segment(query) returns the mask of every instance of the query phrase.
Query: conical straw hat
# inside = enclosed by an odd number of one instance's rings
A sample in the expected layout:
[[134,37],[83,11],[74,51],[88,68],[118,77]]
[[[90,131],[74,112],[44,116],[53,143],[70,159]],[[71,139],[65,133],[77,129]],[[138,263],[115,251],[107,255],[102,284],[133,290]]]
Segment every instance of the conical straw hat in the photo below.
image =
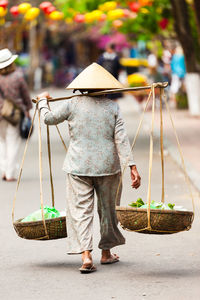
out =
[[66,88],[67,89],[115,89],[124,88],[124,87],[117,79],[101,66],[96,63],[93,63],[90,65],[81,72]]

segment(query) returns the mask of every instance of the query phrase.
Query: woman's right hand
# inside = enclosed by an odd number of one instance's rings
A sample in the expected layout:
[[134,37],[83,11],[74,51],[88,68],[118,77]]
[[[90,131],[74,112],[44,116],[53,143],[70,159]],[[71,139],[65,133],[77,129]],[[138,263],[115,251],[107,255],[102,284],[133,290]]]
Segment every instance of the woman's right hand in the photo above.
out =
[[36,100],[37,98],[37,102],[38,101],[43,98],[50,99],[51,99],[51,97],[47,91],[45,91],[41,93],[37,96]]

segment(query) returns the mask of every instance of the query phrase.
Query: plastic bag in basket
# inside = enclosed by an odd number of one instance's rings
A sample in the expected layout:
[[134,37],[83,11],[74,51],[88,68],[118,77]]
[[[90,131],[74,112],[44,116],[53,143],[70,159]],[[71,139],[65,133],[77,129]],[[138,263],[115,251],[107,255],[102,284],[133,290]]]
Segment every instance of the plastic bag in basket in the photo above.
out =
[[[56,218],[60,217],[60,212],[53,207],[45,206],[44,209],[44,219],[49,219]],[[21,222],[27,222],[38,221],[42,220],[42,211],[41,209],[36,211],[24,218]]]

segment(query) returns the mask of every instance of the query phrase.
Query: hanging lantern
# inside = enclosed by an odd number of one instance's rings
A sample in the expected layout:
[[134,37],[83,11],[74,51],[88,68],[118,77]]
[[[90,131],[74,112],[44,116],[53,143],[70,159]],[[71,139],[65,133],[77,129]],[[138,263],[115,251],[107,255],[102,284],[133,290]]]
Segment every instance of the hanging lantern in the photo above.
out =
[[149,12],[149,10],[147,8],[143,7],[141,7],[140,12],[144,14],[148,14]]
[[103,13],[102,14],[100,18],[101,23],[102,22],[106,20],[107,19],[107,15]]
[[164,30],[164,28],[165,30],[167,26],[169,22],[169,20],[167,18],[163,18],[163,19],[159,21],[159,27]]
[[53,5],[48,7],[43,11],[48,15],[52,13],[52,12],[56,11],[56,9]]
[[50,13],[49,17],[51,20],[58,21],[63,19],[64,18],[64,14],[62,12],[56,11],[52,11],[54,12]]
[[93,17],[94,21],[100,21],[101,19],[101,17],[103,13],[101,10],[95,10],[91,12]]
[[73,19],[69,17],[65,19],[65,23],[68,24],[72,24],[73,23]]
[[30,8],[26,13],[24,17],[26,19],[24,20],[31,21],[32,21],[37,18],[40,13],[40,9],[35,7]]
[[106,12],[108,12],[108,11],[116,9],[117,5],[117,2],[115,1],[107,1],[109,2],[105,2],[104,4],[99,5],[99,10]]
[[77,14],[76,16],[75,14],[74,21],[78,23],[83,23],[85,20],[85,18],[83,14]]
[[130,11],[129,9],[123,9],[124,15],[124,17],[129,17],[131,12]]
[[124,12],[123,9],[117,9],[109,11],[107,15],[109,20],[113,20],[121,18],[124,16]]
[[31,8],[31,4],[29,3],[21,3],[18,7],[19,12],[20,14],[24,14]]
[[93,12],[88,12],[90,13],[86,13],[84,17],[85,18],[85,22],[87,23],[91,23],[94,22],[94,17],[92,13]]
[[5,16],[7,13],[7,9],[3,8],[5,7],[0,7],[0,18],[6,17]]
[[3,26],[5,23],[5,18],[0,18],[0,26]]
[[131,2],[129,5],[129,6],[131,10],[132,11],[136,13],[138,12],[140,8],[140,4],[137,2]]
[[14,6],[10,8],[10,13],[15,17],[19,15],[19,13],[18,6]]
[[2,8],[6,9],[8,5],[8,1],[6,0],[0,0],[0,7],[4,7]]
[[122,28],[123,23],[122,20],[116,19],[118,20],[114,20],[112,24],[114,28],[119,29],[121,26]]
[[152,0],[139,0],[139,4],[142,6],[151,6],[152,4]]
[[75,11],[73,8],[69,8],[68,11],[69,14],[73,17],[80,12]]
[[51,2],[50,2],[44,1],[46,2],[42,2],[39,6],[39,8],[45,12],[45,10],[52,6],[53,6]]

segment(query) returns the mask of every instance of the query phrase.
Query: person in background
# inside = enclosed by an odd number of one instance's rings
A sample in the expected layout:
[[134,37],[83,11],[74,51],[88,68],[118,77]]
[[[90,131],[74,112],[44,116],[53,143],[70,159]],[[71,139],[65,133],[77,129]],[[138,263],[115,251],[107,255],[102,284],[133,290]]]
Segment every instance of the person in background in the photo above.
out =
[[2,107],[5,100],[8,100],[14,103],[25,115],[25,116],[29,117],[29,111],[32,107],[32,104],[29,93],[28,88],[21,71],[17,70],[14,62],[18,56],[13,54],[7,49],[2,49],[0,52],[0,166],[2,173],[2,179],[9,182],[11,181],[15,181],[15,173],[17,165],[17,156],[19,149],[21,140],[19,130],[19,124],[14,126],[2,117],[1,112]]
[[172,58],[171,63],[171,67],[172,77],[170,91],[172,103],[171,102],[172,107],[175,107],[176,105],[176,94],[178,93],[182,86],[186,73],[186,69],[184,56],[182,48],[179,46],[175,48]]
[[[109,43],[106,47],[106,51],[100,56],[97,62],[100,65],[113,75],[116,79],[118,79],[120,70],[121,70],[121,66],[119,60],[119,58],[115,50],[115,44],[113,43]],[[115,100],[122,97],[122,95],[121,93],[118,93],[109,95],[108,94],[108,98],[114,100]]]

